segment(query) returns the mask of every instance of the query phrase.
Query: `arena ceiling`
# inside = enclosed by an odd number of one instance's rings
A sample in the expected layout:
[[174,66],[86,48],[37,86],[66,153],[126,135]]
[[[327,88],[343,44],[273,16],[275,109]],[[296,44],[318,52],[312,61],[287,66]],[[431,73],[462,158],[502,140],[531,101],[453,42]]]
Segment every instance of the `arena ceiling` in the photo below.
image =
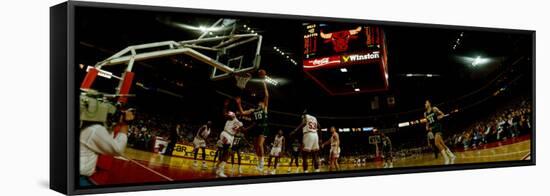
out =
[[[480,32],[468,30],[432,29],[381,25],[385,29],[388,51],[389,89],[385,91],[337,96],[329,96],[316,83],[305,77],[300,63],[295,64],[287,59],[287,55],[296,62],[302,62],[303,34],[302,21],[292,20],[250,19],[245,18],[237,21],[239,27],[238,31],[251,31],[241,25],[246,25],[264,37],[262,48],[262,69],[267,70],[269,76],[280,81],[279,85],[270,87],[272,101],[271,109],[296,114],[307,108],[321,116],[327,117],[366,116],[374,116],[384,113],[401,113],[421,110],[425,99],[431,99],[438,104],[447,104],[445,109],[457,107],[464,102],[470,102],[492,93],[506,85],[515,78],[531,71],[530,66],[532,50],[529,46],[533,40],[530,36],[518,34],[501,34],[493,32]],[[170,40],[185,40],[197,38],[202,32],[192,29],[179,28],[165,24],[169,20],[198,27],[215,22],[219,18],[215,16],[195,16],[180,14],[162,14],[147,12],[105,11],[100,12],[87,8],[79,8],[81,16],[90,16],[89,12],[93,12],[94,18],[81,18],[77,15],[77,64],[92,65],[106,58],[127,46],[131,45]],[[202,96],[217,96],[208,90],[213,88],[224,90],[235,84],[233,79],[211,82],[208,77],[211,67],[199,63],[189,59],[175,56],[170,58],[156,59],[138,63],[135,67],[136,79],[156,88],[168,89],[182,96],[176,99],[187,103],[200,101]],[[168,105],[163,106],[165,96],[155,96],[143,91],[135,90],[150,103],[154,102],[158,108],[174,109]],[[252,82],[248,86],[261,97],[258,85]],[[475,66],[472,64],[478,56],[488,61]],[[387,101],[389,97],[395,100],[395,106],[388,106]],[[372,102],[377,99],[379,103],[378,109],[373,109]],[[282,56],[274,47],[285,52]],[[184,107],[203,107],[191,104]]]

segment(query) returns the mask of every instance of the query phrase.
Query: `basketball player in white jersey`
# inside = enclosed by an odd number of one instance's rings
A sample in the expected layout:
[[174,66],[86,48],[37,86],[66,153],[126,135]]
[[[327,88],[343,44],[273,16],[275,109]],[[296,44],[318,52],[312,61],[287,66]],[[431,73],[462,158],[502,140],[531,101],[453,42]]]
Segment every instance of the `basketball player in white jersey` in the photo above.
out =
[[239,132],[243,125],[236,117],[235,113],[231,112],[228,112],[226,116],[227,116],[228,120],[227,120],[223,131],[222,131],[220,135],[220,139],[221,143],[223,146],[219,161],[218,162],[216,166],[217,169],[216,172],[217,177],[227,177],[224,173],[224,171],[225,165],[229,156],[228,157],[230,147],[233,143],[234,135],[238,132]]
[[196,168],[198,164],[197,161],[197,157],[199,149],[203,150],[202,151],[202,166],[205,170],[207,168],[206,161],[205,162],[206,156],[205,150],[206,146],[206,139],[207,139],[209,135],[211,130],[211,126],[212,122],[208,121],[207,123],[200,128],[199,129],[196,134],[193,141],[194,149],[193,148],[194,158],[194,162],[193,164]]
[[339,170],[338,157],[339,159],[340,151],[340,144],[339,135],[336,128],[333,126],[330,127],[331,136],[330,140],[326,141],[322,146],[328,145],[330,142],[330,149],[329,166],[329,170],[332,171],[333,169],[338,170]]
[[268,160],[268,168],[270,167],[272,158],[274,158],[274,166],[270,173],[272,174],[272,175],[276,173],[277,165],[282,152],[284,151],[285,142],[284,133],[282,130],[279,130],[277,134],[275,135],[274,140],[272,144],[272,147],[270,152],[270,156]]
[[292,135],[300,129],[302,129],[303,137],[302,143],[303,143],[302,149],[303,153],[302,152],[303,166],[303,171],[308,174],[308,168],[307,159],[310,154],[312,157],[312,161],[314,166],[315,172],[319,172],[319,161],[318,157],[319,145],[319,134],[318,130],[320,126],[317,120],[314,116],[308,114],[304,110],[304,114],[302,116],[302,123],[290,134]]

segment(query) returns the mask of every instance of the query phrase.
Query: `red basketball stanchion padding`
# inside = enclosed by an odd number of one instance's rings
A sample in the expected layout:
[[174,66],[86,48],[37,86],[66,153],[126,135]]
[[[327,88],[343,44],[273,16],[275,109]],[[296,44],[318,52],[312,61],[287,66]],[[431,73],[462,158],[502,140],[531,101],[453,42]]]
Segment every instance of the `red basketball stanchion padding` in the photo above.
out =
[[[129,94],[132,84],[133,79],[134,77],[134,73],[132,72],[125,72],[123,78],[123,80],[119,87],[119,94]],[[126,103],[127,101],[127,97],[125,96],[120,96],[118,100],[119,103]]]
[[81,89],[90,89],[93,83],[99,72],[99,70],[95,68],[90,68],[87,73],[82,83],[81,84]]

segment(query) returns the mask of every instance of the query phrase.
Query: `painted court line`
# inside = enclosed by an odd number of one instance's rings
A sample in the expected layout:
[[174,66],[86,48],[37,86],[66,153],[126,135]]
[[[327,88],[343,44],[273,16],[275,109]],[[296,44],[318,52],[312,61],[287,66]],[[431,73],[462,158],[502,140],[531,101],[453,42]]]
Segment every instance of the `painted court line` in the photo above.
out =
[[173,179],[158,172],[134,160],[127,157],[123,157],[129,160],[127,161],[129,161],[149,171],[169,181],[174,181]]

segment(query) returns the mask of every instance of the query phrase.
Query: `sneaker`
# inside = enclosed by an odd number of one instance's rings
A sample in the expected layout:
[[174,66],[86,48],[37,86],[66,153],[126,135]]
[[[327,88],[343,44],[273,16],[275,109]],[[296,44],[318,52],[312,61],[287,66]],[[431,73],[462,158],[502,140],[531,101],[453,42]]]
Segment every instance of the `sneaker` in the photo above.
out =
[[450,154],[450,159],[452,160],[456,159],[456,155],[452,154]]
[[202,168],[205,169],[209,168],[208,167],[206,163],[207,162],[203,162],[202,164]]
[[257,166],[256,168],[260,173],[263,172],[263,167]]
[[228,177],[224,174],[223,170],[218,170],[216,174],[217,174],[217,177],[222,177],[223,178]]
[[240,165],[238,168],[238,172],[241,173],[242,173],[242,167]]
[[309,171],[307,170],[305,170],[304,173],[309,173]]
[[314,172],[316,173],[320,172],[320,169],[315,169]]
[[198,162],[196,160],[193,162],[193,166],[196,167],[198,166]]
[[292,169],[293,168],[289,167],[288,168],[287,172],[290,173]]
[[271,170],[270,174],[273,175],[277,174],[276,173],[276,169],[272,169],[274,170]]
[[300,171],[300,169],[298,168],[296,168],[295,173],[299,173]]

